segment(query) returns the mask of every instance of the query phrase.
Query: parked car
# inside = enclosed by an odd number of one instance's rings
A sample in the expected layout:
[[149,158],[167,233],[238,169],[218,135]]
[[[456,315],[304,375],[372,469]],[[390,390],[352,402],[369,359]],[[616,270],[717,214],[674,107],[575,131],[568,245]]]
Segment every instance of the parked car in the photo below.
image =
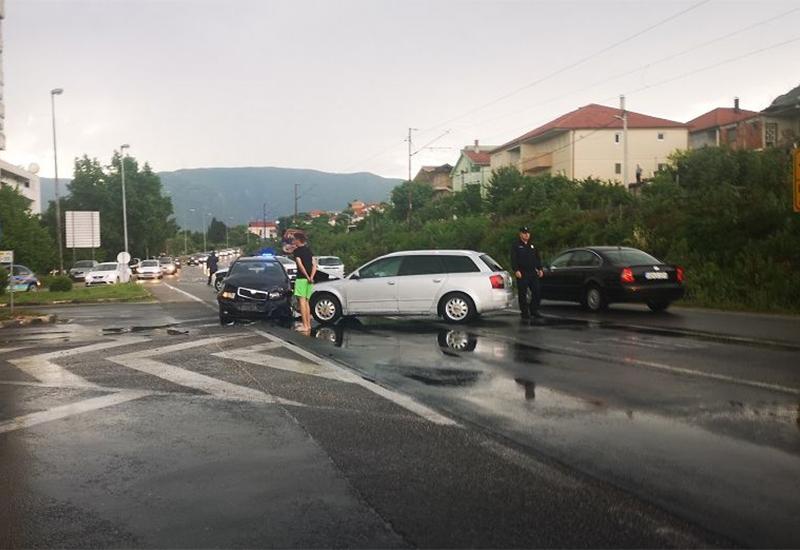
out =
[[[9,278],[8,289],[17,292],[21,291],[34,292],[38,291],[41,287],[41,283],[32,270],[24,265],[18,264],[13,264],[13,272]],[[6,271],[10,271],[11,264],[3,264],[2,266]]]
[[142,279],[161,279],[163,275],[159,260],[151,260],[142,260],[137,271],[137,278]]
[[316,259],[319,271],[322,271],[333,277],[341,279],[345,277],[345,270],[344,265],[340,258],[335,256],[318,256]]
[[667,264],[638,249],[626,247],[592,246],[562,251],[545,269],[541,284],[542,299],[578,302],[591,311],[598,311],[615,302],[632,302],[645,303],[653,312],[667,309],[672,302],[684,297],[684,270],[679,266]]
[[127,265],[114,262],[105,262],[97,265],[85,275],[85,284],[88,286],[103,284],[116,284],[124,279],[124,270],[129,269]]
[[219,313],[220,323],[224,325],[235,319],[257,319],[273,317],[285,320],[291,319],[291,287],[286,272],[274,257],[255,256],[239,258],[232,264],[230,271],[218,296]]
[[297,266],[296,261],[286,256],[276,256],[276,258],[283,266],[289,278],[293,287],[295,281],[297,277]]
[[161,267],[162,273],[166,275],[174,275],[178,270],[173,258],[169,256],[163,256],[158,259],[158,261]]
[[333,323],[344,315],[438,315],[452,323],[465,323],[484,312],[506,309],[514,304],[511,276],[494,260],[482,252],[459,250],[419,250],[393,253],[376,259],[356,270],[348,278],[316,284],[311,299],[311,309],[315,319],[321,323]]
[[97,267],[98,262],[94,260],[78,260],[68,272],[69,277],[74,281],[84,281],[86,273],[92,270],[96,265]]
[[173,260],[175,264],[178,271],[180,271],[180,270],[182,266],[181,259],[178,257],[174,257]]

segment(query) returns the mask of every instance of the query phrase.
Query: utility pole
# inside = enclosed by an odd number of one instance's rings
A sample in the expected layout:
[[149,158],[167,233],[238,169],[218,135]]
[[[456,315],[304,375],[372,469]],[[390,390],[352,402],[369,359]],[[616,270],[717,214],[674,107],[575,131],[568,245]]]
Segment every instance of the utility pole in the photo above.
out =
[[409,127],[407,140],[408,144],[408,200],[407,221],[410,223],[413,204],[413,191],[411,183],[412,177],[412,157],[414,153],[412,151],[412,131],[418,131],[418,129]]
[[260,233],[262,238],[266,240],[266,203],[263,203],[262,210],[262,228]]
[[628,177],[628,137],[627,114],[625,106],[625,96],[620,94],[620,101],[621,117],[623,124],[623,164],[622,168],[623,184],[627,190],[629,184]]
[[57,233],[59,256],[59,274],[64,274],[63,255],[63,243],[61,223],[61,216],[59,190],[59,185],[56,136],[56,125],[54,97],[63,93],[63,89],[58,88],[51,90],[51,110],[53,133],[54,164],[55,168],[55,207],[56,215]]
[[297,225],[298,207],[298,194],[299,184],[295,183],[294,186],[294,212],[293,225]]

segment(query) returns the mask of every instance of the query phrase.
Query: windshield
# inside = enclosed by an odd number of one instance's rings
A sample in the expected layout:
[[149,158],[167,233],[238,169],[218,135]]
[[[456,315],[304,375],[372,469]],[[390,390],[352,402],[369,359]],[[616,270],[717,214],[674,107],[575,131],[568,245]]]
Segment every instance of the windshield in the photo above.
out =
[[618,249],[620,250],[605,251],[604,255],[610,260],[613,265],[622,266],[631,266],[642,265],[661,264],[661,261],[642,251],[635,249]]
[[105,263],[99,265],[94,268],[95,271],[115,271],[117,268],[117,264],[113,263]]
[[318,260],[318,265],[323,266],[338,266],[343,265],[341,260],[337,257],[319,257]]
[[94,263],[93,261],[87,260],[85,261],[79,261],[75,263],[74,267],[77,268],[82,268],[93,267]]
[[230,270],[229,277],[235,279],[243,284],[280,284],[286,280],[285,272],[279,264],[273,261],[267,260],[262,261],[248,261],[235,263]]
[[159,265],[159,262],[155,260],[146,260],[141,263],[142,267],[155,267]]

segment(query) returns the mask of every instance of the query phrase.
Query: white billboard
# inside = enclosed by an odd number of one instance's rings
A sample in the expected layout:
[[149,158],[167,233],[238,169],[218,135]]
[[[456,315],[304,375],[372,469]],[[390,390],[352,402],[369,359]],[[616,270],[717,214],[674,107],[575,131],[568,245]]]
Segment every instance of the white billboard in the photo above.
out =
[[100,222],[99,211],[65,211],[66,248],[97,248],[101,246],[100,233]]

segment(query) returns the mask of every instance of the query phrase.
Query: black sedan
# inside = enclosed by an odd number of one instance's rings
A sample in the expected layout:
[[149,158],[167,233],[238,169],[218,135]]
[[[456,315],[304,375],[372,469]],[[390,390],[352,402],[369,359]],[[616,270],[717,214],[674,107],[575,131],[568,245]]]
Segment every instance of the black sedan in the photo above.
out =
[[653,311],[663,311],[674,301],[684,297],[684,272],[681,267],[666,264],[639,249],[623,247],[598,246],[572,249],[561,252],[544,270],[544,275],[541,280],[542,298],[547,300],[570,301],[578,302],[591,311],[604,310],[610,303],[619,302],[645,303]]
[[224,325],[236,319],[256,319],[275,318],[285,321],[291,319],[291,289],[288,277],[280,263],[274,258],[260,256],[256,257],[246,257],[237,259],[231,267],[228,275],[224,280],[224,284],[217,296],[219,308],[220,323]]

